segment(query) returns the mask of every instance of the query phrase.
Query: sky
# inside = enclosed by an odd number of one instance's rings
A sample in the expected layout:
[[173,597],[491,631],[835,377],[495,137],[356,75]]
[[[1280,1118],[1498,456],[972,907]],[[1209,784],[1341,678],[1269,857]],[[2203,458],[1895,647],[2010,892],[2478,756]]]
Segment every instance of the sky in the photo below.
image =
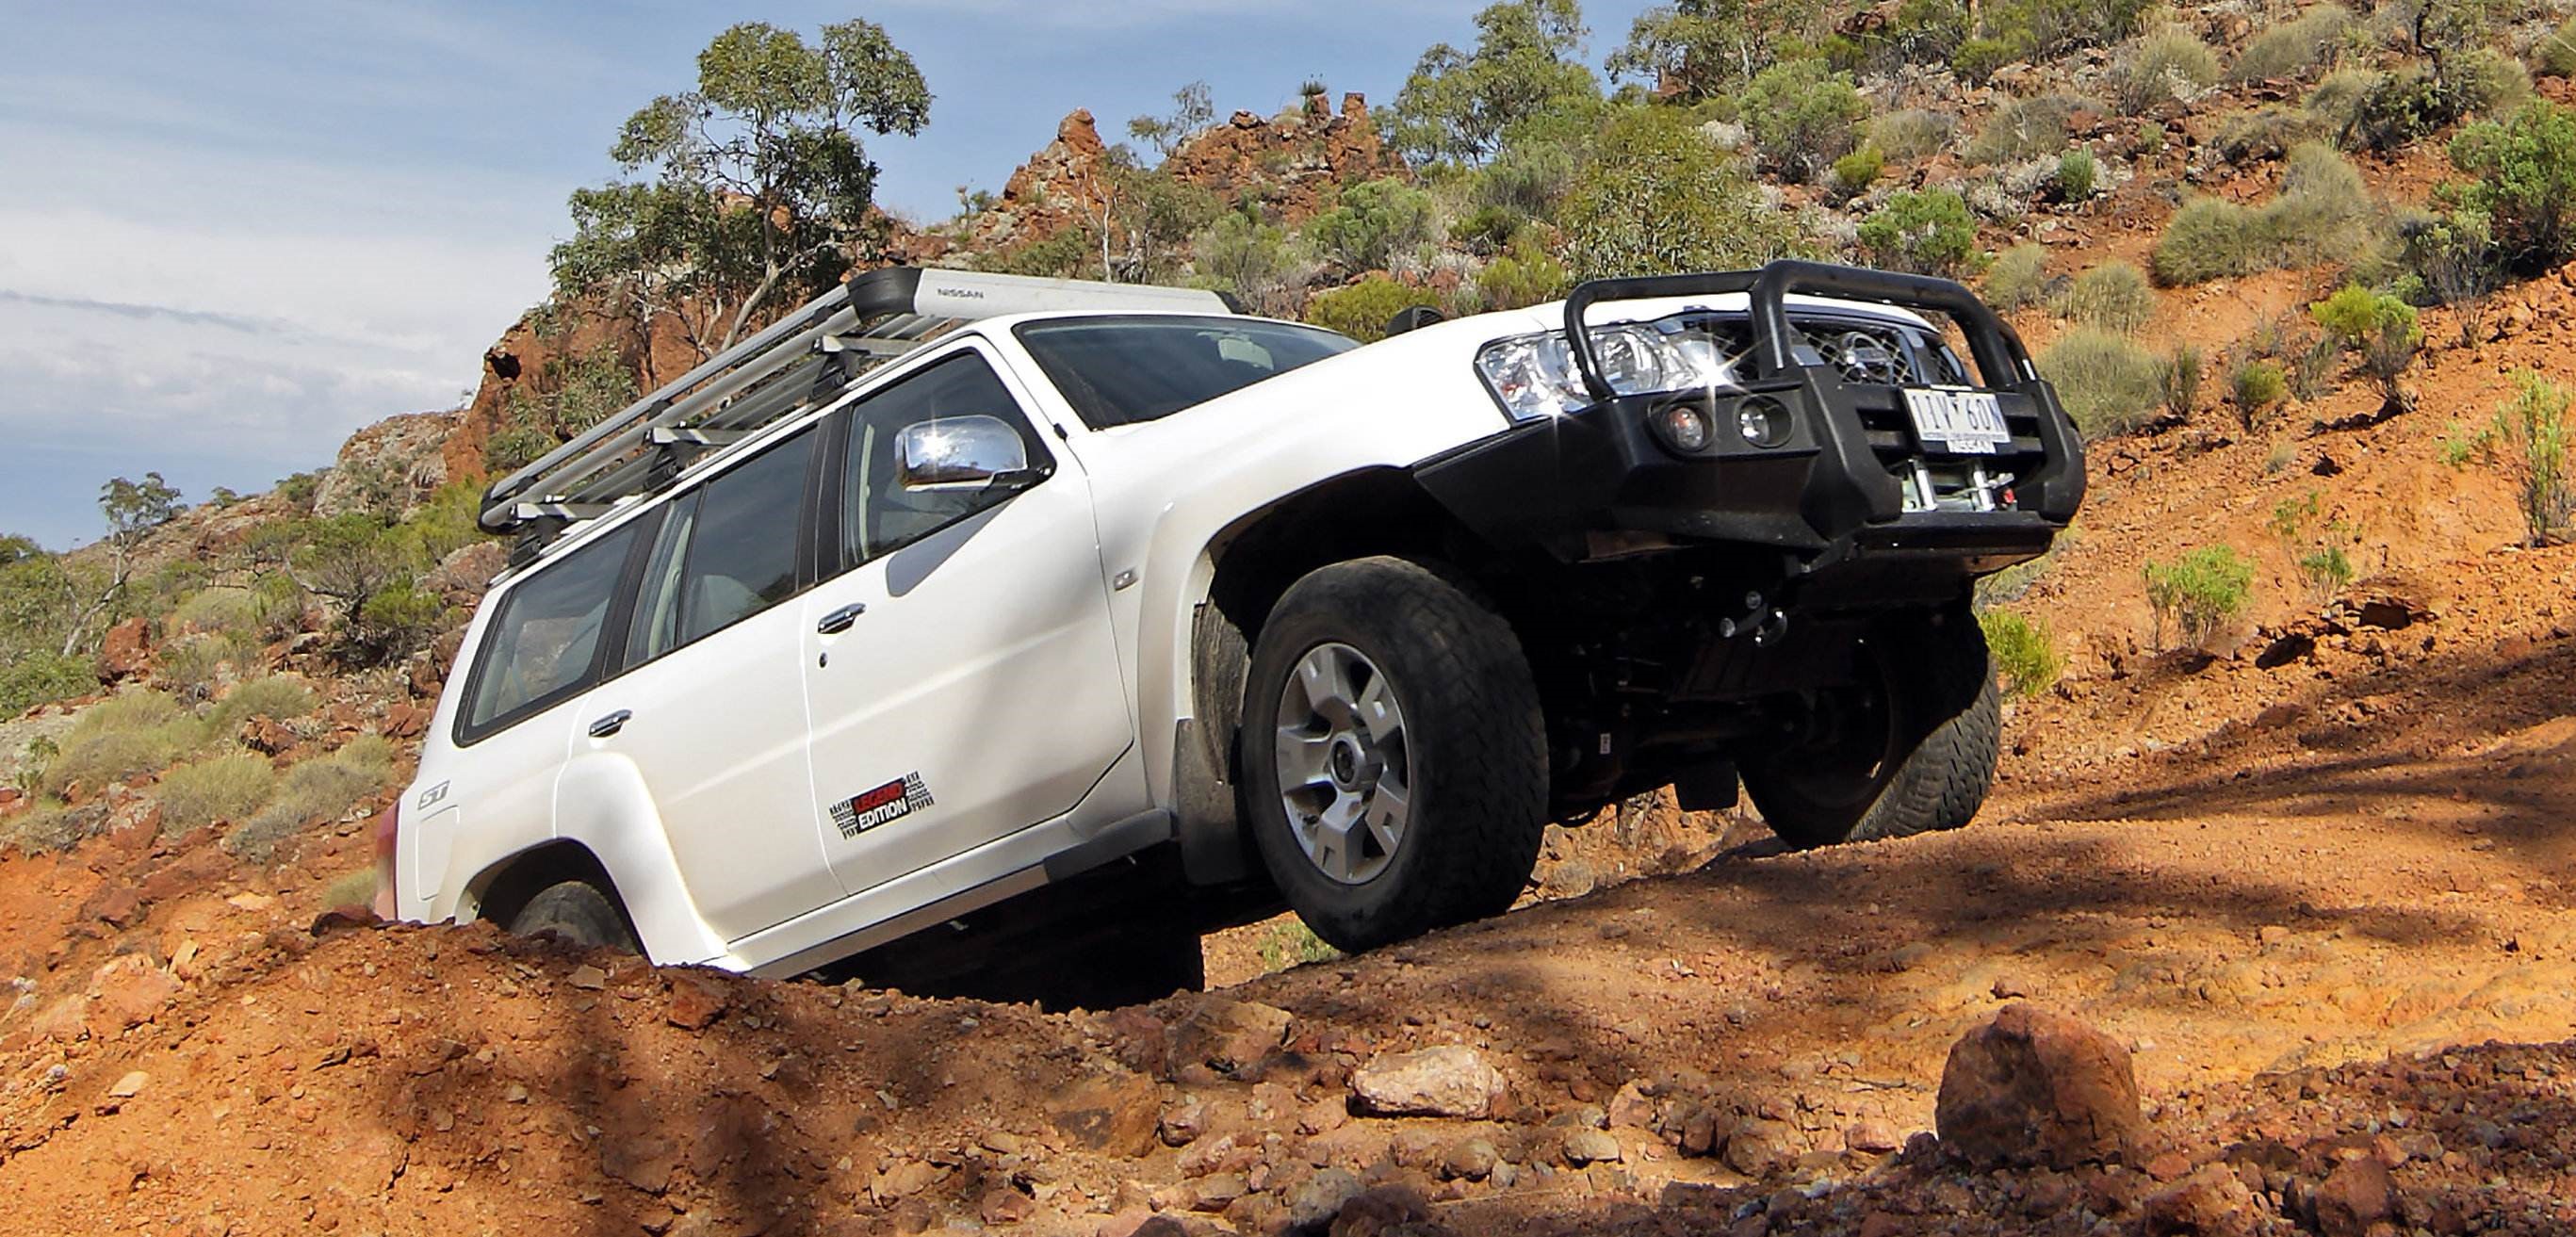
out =
[[[158,470],[195,502],[217,486],[255,493],[289,473],[324,466],[350,431],[391,414],[456,407],[478,379],[482,349],[547,292],[546,250],[568,233],[565,195],[617,173],[605,152],[620,120],[655,95],[690,88],[696,52],[731,22],[757,19],[806,32],[857,15],[877,22],[917,61],[935,97],[929,126],[915,138],[870,138],[884,206],[925,221],[954,213],[958,185],[995,190],[1074,107],[1090,107],[1113,142],[1131,115],[1168,110],[1170,92],[1192,79],[1210,82],[1217,111],[1278,111],[1310,77],[1388,104],[1425,46],[1471,42],[1478,0],[1040,0],[763,1],[759,6],[650,2],[400,4],[387,0],[142,0],[118,5],[0,0],[0,487],[0,527],[61,549],[101,533],[95,497],[106,478]],[[1592,65],[1620,41],[1644,0],[1587,5]]]

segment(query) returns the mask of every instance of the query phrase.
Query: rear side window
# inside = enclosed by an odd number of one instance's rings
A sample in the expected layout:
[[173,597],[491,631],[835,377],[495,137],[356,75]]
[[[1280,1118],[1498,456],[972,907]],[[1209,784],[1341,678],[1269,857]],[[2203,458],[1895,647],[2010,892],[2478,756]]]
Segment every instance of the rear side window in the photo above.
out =
[[809,428],[671,501],[644,561],[619,668],[629,670],[795,596],[800,586],[798,555],[803,499],[816,433]]
[[469,742],[571,696],[597,681],[602,635],[637,531],[632,523],[571,551],[513,587],[503,599],[481,648],[465,706],[461,738]]
[[686,644],[758,613],[794,595],[798,588],[797,551],[803,498],[814,433],[809,429],[714,479],[701,489],[686,541],[685,564],[679,576],[678,643]]

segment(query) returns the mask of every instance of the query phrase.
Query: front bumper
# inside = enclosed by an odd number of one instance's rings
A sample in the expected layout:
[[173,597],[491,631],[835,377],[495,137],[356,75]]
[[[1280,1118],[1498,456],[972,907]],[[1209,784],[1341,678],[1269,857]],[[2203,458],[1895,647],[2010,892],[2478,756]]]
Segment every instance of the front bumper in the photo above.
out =
[[[1724,391],[1622,396],[1595,382],[1596,404],[1571,415],[1526,423],[1423,462],[1414,469],[1418,482],[1468,528],[1499,548],[1535,547],[1566,563],[1688,545],[1730,544],[1778,551],[1794,576],[1865,562],[1977,575],[2043,553],[2081,504],[2085,483],[2081,443],[2048,384],[2038,377],[2016,335],[1961,286],[1945,281],[1800,263],[1776,263],[1765,271],[1586,284],[1569,302],[1569,332],[1582,339],[1582,310],[1595,300],[1750,290],[1757,349],[1769,360],[1759,381]],[[1798,364],[1778,333],[1791,330],[1780,303],[1786,291],[1811,289],[1948,313],[1967,333],[1985,390],[1994,395],[2014,438],[1990,456],[1953,455],[1918,440],[1899,387],[1847,382],[1837,369]],[[1910,479],[1973,467],[1996,480],[1975,510],[1921,509],[1930,487]],[[1701,451],[1671,448],[1648,427],[1651,414],[1677,402],[1697,402],[1716,430]],[[1738,430],[1738,411],[1756,401],[1774,402],[1790,412],[1791,432],[1777,446],[1756,446]]]

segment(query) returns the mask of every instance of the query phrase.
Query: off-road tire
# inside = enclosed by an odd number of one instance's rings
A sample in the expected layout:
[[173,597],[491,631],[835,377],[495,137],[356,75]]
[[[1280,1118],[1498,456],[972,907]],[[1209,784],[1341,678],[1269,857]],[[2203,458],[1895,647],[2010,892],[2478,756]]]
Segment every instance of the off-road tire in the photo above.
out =
[[1942,612],[1935,622],[1894,626],[1877,640],[1879,666],[1891,688],[1889,750],[1903,754],[1885,762],[1862,798],[1834,803],[1809,794],[1774,761],[1748,760],[1742,768],[1746,790],[1776,834],[1793,847],[1808,848],[1854,841],[1881,840],[1962,827],[1973,819],[1991,786],[2000,743],[2000,700],[1982,632],[1965,607]]
[[640,947],[622,909],[594,883],[578,880],[561,882],[539,891],[510,919],[508,931],[521,936],[551,935],[566,943],[584,947],[609,949],[629,953],[641,953]]
[[[1358,952],[1506,910],[1528,883],[1547,823],[1547,762],[1541,705],[1526,656],[1511,626],[1467,586],[1415,561],[1374,556],[1325,566],[1298,580],[1275,605],[1254,643],[1238,741],[1247,826],[1265,866],[1290,907],[1326,942],[1346,952]],[[1325,874],[1299,845],[1283,801],[1274,720],[1291,672],[1305,655],[1332,643],[1355,649],[1385,675],[1404,716],[1409,808],[1403,836],[1377,873],[1363,883],[1345,884]]]

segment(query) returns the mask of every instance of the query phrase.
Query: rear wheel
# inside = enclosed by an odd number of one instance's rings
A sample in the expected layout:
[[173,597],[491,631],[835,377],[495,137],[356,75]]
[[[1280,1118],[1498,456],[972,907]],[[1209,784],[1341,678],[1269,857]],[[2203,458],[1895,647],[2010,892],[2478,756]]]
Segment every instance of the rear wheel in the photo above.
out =
[[1345,951],[1363,950],[1506,909],[1526,885],[1546,823],[1546,753],[1537,691],[1523,651],[1509,624],[1472,594],[1419,563],[1372,557],[1320,568],[1289,588],[1261,629],[1251,661],[1240,736],[1247,820],[1265,865],[1291,907],[1323,940]]
[[512,933],[527,936],[550,935],[572,945],[640,954],[640,947],[622,911],[606,893],[590,882],[577,880],[557,883],[538,892],[511,919],[507,927]]
[[2000,703],[1981,630],[1964,608],[1944,611],[1930,624],[1890,629],[1872,640],[1863,683],[1821,696],[1816,740],[1743,762],[1745,788],[1775,833],[1792,846],[1806,848],[1964,827],[1974,816],[1991,785],[1999,747]]

